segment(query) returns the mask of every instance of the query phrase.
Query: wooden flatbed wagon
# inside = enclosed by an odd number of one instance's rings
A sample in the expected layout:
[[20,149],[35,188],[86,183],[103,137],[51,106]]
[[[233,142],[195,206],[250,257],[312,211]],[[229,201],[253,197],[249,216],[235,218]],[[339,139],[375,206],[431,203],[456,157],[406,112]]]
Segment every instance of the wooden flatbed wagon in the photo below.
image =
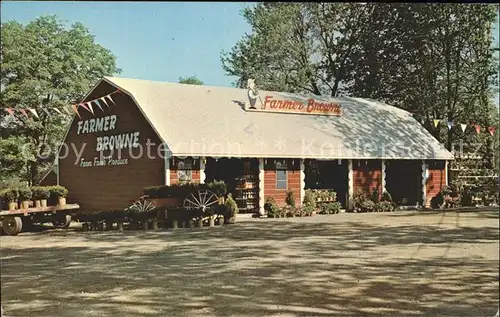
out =
[[16,235],[21,232],[23,226],[28,227],[36,223],[41,223],[50,222],[57,228],[68,228],[71,222],[71,212],[78,210],[81,207],[77,204],[67,204],[63,206],[52,206],[21,209],[9,210],[1,210],[0,215],[2,230],[6,235]]

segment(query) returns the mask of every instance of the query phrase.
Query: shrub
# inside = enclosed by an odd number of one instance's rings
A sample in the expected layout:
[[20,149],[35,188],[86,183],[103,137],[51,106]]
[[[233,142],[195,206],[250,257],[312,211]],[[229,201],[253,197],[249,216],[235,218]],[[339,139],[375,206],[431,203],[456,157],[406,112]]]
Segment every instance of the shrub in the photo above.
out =
[[339,213],[341,208],[341,204],[338,202],[332,202],[330,203],[322,204],[320,208],[321,208],[320,214],[335,214]]
[[460,196],[461,196],[461,205],[464,206],[472,206],[474,205],[473,201],[474,191],[469,187],[463,189]]
[[287,205],[291,207],[295,207],[295,197],[294,192],[290,189],[288,189],[286,193],[286,196],[285,201]]
[[312,208],[313,210],[316,209],[317,205],[316,202],[316,198],[314,194],[315,193],[310,190],[306,190],[305,193],[303,203],[304,206]]
[[379,201],[379,194],[377,190],[373,191],[372,191],[370,195],[370,200],[375,203],[378,203]]
[[311,206],[310,206],[305,205],[300,208],[300,212],[301,216],[311,216],[315,210],[316,209]]
[[358,210],[358,211],[363,212],[373,212],[375,209],[375,204],[373,201],[369,200],[365,200],[359,205]]
[[208,189],[215,193],[218,196],[225,196],[227,193],[227,187],[224,181],[218,181],[214,180],[214,181],[207,184]]
[[433,197],[432,197],[430,202],[431,208],[437,209],[442,207],[444,202],[444,197],[442,193],[443,192],[440,192]]
[[384,191],[382,194],[382,201],[387,202],[391,202],[392,204],[393,200],[391,194],[387,191]]
[[29,188],[23,187],[22,187],[18,189],[19,196],[19,200],[23,201],[27,201],[31,199],[32,197],[32,192]]
[[374,209],[375,211],[380,212],[389,212],[394,210],[394,206],[391,202],[387,201],[381,201],[377,203],[376,202]]
[[235,217],[238,212],[239,212],[238,207],[231,194],[228,194],[228,196],[225,202],[226,209],[228,214],[229,218],[231,218]]
[[274,217],[278,216],[279,210],[279,208],[276,203],[274,198],[272,197],[267,197],[264,206],[264,208],[267,213],[268,217]]
[[50,193],[50,197],[52,198],[67,197],[68,191],[64,186],[56,185],[55,186],[51,186],[48,188]]
[[353,200],[354,207],[357,211],[357,209],[366,199],[366,198],[362,192],[358,192],[354,195]]
[[50,192],[48,187],[39,186],[35,186],[31,188],[33,195],[33,199],[37,200],[48,199],[50,195]]
[[7,188],[0,191],[0,195],[3,201],[7,203],[10,203],[17,202],[17,201],[19,197],[19,193],[17,189],[15,188]]

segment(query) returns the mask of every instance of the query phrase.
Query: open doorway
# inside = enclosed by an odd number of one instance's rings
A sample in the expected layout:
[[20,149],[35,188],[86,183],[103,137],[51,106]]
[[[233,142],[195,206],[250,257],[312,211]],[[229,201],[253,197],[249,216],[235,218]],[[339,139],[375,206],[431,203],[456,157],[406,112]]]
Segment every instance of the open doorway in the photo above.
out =
[[305,160],[305,189],[331,189],[335,191],[337,195],[337,200],[342,204],[343,208],[346,208],[346,203],[348,200],[348,164],[347,160]]
[[221,159],[207,158],[205,169],[205,173],[206,177],[205,182],[210,182],[216,180],[225,182],[229,193],[231,193],[239,208],[239,212],[244,213],[253,213],[258,212],[259,191],[258,187],[259,181],[258,177],[259,173],[259,164],[258,159],[220,158]]
[[386,175],[386,190],[391,194],[393,201],[402,206],[416,206],[421,201],[422,193],[422,164],[420,161],[412,160],[392,160],[390,161],[386,161],[386,167],[385,171]]

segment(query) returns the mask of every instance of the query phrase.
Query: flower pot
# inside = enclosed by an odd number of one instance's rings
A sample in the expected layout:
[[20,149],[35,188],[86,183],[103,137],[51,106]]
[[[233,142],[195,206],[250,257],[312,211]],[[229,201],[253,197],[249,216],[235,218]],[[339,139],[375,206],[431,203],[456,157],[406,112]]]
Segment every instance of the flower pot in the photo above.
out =
[[15,202],[9,202],[8,205],[8,210],[15,210],[17,206],[17,203]]
[[209,227],[214,227],[215,225],[215,219],[213,217],[209,217]]
[[30,201],[22,201],[22,209],[28,209],[30,204]]
[[190,228],[194,228],[194,222],[191,218],[189,221],[188,219],[188,227]]
[[117,223],[117,227],[118,231],[123,231],[123,221],[121,220],[120,219]]
[[35,206],[36,208],[40,208],[41,206],[41,200],[35,200]]
[[59,197],[58,200],[58,205],[61,206],[65,206],[66,204],[66,198],[64,197]]
[[203,219],[198,219],[197,222],[197,227],[199,227],[199,228],[203,227]]
[[41,204],[42,209],[43,208],[47,207],[47,199],[42,199],[40,200]]
[[143,229],[146,231],[150,230],[149,229],[149,223],[150,222],[147,221],[143,222]]
[[178,221],[176,220],[172,220],[172,227],[173,229],[177,229],[178,227]]

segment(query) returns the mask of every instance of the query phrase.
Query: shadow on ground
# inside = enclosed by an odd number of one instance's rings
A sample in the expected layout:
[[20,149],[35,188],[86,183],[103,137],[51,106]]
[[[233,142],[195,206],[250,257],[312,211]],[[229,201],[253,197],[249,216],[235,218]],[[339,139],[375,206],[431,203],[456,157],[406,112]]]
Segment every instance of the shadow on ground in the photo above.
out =
[[2,304],[8,316],[279,316],[472,316],[494,316],[498,306],[498,213],[473,213],[462,215],[454,213],[418,214],[399,214],[318,216],[304,219],[250,220],[230,226],[149,233],[141,232],[113,232],[95,233],[73,232],[40,232],[17,237],[2,237],[1,260]]

